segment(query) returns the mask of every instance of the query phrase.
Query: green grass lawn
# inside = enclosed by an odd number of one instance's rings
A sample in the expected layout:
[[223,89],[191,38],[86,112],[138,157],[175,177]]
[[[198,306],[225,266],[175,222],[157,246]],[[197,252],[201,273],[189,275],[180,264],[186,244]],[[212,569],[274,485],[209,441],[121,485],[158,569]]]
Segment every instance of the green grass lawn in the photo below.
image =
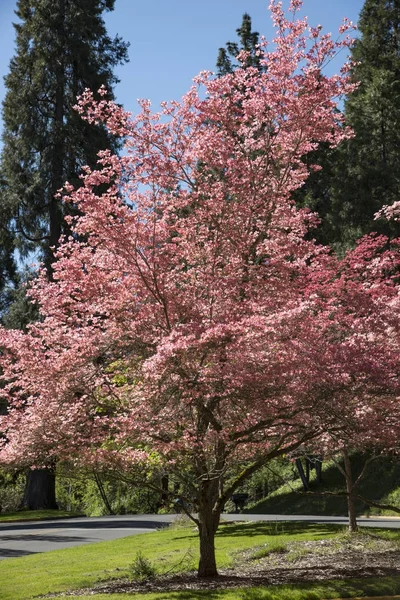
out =
[[[198,559],[198,541],[196,531],[190,526],[165,529],[150,533],[133,536],[114,541],[82,546],[40,554],[34,554],[24,557],[0,561],[0,600],[24,600],[42,595],[88,587],[99,582],[127,576],[135,556],[139,551],[154,564],[159,573],[188,571],[196,567]],[[296,586],[277,586],[273,588],[252,588],[241,590],[229,590],[198,592],[189,591],[164,594],[146,594],[146,600],[163,600],[168,597],[178,600],[190,600],[200,598],[232,600],[239,598],[243,600],[294,600],[348,597],[367,594],[378,595],[400,593],[400,576],[371,581],[334,582],[315,585],[311,584]],[[289,523],[234,523],[221,526],[216,541],[218,567],[233,565],[236,552],[265,544],[284,545],[295,541],[318,540],[343,535],[343,527],[332,525]],[[100,600],[130,599],[143,600],[143,595],[134,594],[91,595],[78,597]],[[390,536],[399,538],[400,533],[390,532]]]
[[76,513],[59,510],[22,510],[11,513],[0,513],[0,523],[5,522],[21,521],[44,520],[62,518],[71,518],[76,517],[83,516],[82,513]]

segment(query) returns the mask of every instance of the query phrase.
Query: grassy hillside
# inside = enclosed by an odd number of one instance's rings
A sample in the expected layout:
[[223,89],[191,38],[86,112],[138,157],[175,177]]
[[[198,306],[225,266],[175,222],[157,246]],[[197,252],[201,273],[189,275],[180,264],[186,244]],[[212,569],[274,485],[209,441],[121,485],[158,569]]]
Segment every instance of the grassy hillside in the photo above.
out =
[[[304,493],[299,479],[284,485],[272,493],[265,499],[247,506],[245,512],[258,514],[319,515],[326,515],[339,516],[347,513],[346,496],[317,495],[326,492],[343,492],[345,488],[343,476],[333,462],[323,464],[322,484],[316,485],[314,471],[311,472],[310,493]],[[386,457],[381,457],[369,465],[358,489],[358,493],[362,496],[380,503],[395,505],[400,508],[400,461]],[[376,515],[380,514],[400,516],[400,514],[371,507],[359,501],[356,507],[358,515]],[[360,473],[365,458],[361,455],[353,455],[352,460],[354,479]]]

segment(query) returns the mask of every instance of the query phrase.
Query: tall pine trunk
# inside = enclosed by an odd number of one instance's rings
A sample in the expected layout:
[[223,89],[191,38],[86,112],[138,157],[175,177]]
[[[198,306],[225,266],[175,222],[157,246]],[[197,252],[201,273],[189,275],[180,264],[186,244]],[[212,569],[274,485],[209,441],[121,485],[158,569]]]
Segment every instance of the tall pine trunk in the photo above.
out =
[[[65,0],[58,0],[59,17],[57,31],[60,42],[60,57],[56,74],[56,80],[54,114],[52,138],[52,176],[49,196],[47,200],[48,206],[48,221],[49,225],[48,242],[45,249],[44,262],[49,280],[52,280],[53,274],[52,264],[54,260],[53,251],[58,245],[62,230],[63,217],[59,199],[55,195],[64,183],[64,176],[65,146],[63,129],[64,121],[65,69],[62,50],[65,45]],[[43,469],[37,470],[33,469],[28,474],[23,503],[24,507],[34,509],[58,508],[55,499],[55,472],[51,469]]]
[[55,493],[55,474],[53,470],[47,468],[45,469],[35,469],[28,472],[26,485],[23,499],[21,503],[20,507],[30,510],[55,509],[58,509]]

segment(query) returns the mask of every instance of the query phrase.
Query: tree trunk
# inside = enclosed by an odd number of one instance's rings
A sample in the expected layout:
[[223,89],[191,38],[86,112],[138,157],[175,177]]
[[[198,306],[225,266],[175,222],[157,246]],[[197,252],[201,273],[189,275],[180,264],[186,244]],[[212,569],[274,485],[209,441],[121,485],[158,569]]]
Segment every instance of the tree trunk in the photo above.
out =
[[23,498],[20,507],[30,510],[53,509],[58,509],[55,494],[55,474],[53,470],[49,469],[35,469],[28,472],[26,485]]
[[[48,242],[44,251],[44,263],[49,281],[53,278],[52,264],[54,260],[53,249],[57,247],[62,230],[62,213],[60,200],[54,196],[64,184],[63,167],[65,156],[65,148],[63,128],[64,121],[65,83],[65,69],[62,55],[60,55],[56,72],[55,104],[52,137],[52,173],[50,191],[50,195],[47,199],[49,227]],[[49,469],[47,474],[44,473],[45,469],[34,470],[29,471],[23,502],[23,507],[33,509],[57,508],[55,497],[55,472]],[[65,36],[65,0],[58,0],[59,22],[57,33],[63,47]]]
[[317,456],[315,464],[316,472],[316,480],[317,484],[321,484],[322,482],[322,458],[318,457]]
[[161,479],[161,487],[163,491],[161,495],[161,505],[165,505],[168,503],[169,499],[169,476],[168,474],[164,474]]
[[212,511],[208,511],[200,509],[199,514],[199,527],[200,549],[200,556],[198,572],[198,578],[205,578],[216,577],[218,576],[215,553],[215,534],[217,530],[219,522],[219,515],[215,515]]
[[100,494],[103,502],[107,511],[109,515],[113,515],[115,514],[108,499],[103,485],[100,476],[96,473],[94,473],[94,478]]
[[354,487],[352,477],[351,462],[348,454],[345,448],[343,452],[344,462],[344,468],[346,483],[346,490],[348,494],[347,499],[348,508],[349,528],[349,532],[353,533],[357,532],[358,528],[355,509]]
[[295,462],[296,462],[296,466],[301,479],[304,491],[308,491],[309,489],[309,483],[305,474],[301,459],[297,458]]

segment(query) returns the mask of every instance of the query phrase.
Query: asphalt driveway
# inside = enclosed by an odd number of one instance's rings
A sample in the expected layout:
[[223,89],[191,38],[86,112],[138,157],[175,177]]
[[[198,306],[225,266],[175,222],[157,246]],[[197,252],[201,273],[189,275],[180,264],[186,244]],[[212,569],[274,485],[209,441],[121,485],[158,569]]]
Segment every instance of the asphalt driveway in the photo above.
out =
[[[150,532],[166,526],[175,519],[176,515],[120,515],[116,516],[62,519],[43,521],[0,523],[0,559],[11,558],[58,549],[121,538],[141,533]],[[276,521],[294,521],[347,524],[346,517],[295,516],[279,515],[224,514],[222,518],[226,520]],[[389,528],[400,528],[400,518],[362,518],[357,521],[362,526]]]

